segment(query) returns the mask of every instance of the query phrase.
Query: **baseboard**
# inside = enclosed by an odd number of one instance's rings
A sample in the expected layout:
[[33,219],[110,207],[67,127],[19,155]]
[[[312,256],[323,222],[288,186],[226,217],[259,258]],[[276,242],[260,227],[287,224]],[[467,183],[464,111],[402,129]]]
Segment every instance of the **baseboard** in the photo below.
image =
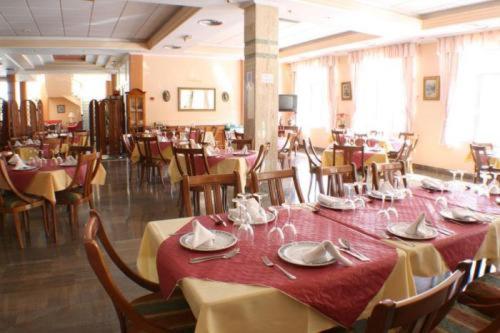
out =
[[[425,165],[414,163],[412,163],[412,164],[414,171],[421,171],[431,173],[442,176],[446,176],[451,178],[452,176],[449,170],[445,168],[441,168]],[[473,174],[468,172],[467,171],[464,175],[464,180],[467,180],[472,181],[473,179]]]

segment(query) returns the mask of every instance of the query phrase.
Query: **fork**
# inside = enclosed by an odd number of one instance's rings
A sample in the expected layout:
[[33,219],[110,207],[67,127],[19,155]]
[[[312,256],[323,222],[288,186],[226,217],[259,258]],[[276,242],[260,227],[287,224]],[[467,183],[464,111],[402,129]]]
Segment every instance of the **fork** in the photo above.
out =
[[218,215],[214,214],[212,215],[208,215],[208,216],[211,220],[215,222],[216,225],[222,225],[227,226],[223,220],[221,219],[220,218]]
[[295,278],[297,277],[287,271],[279,265],[278,264],[274,264],[267,256],[262,256],[261,258],[264,264],[268,267],[275,267],[280,270],[283,274],[289,278],[289,279],[293,280],[297,279]]
[[215,214],[215,216],[224,227],[227,227],[227,225],[223,218],[218,214]]
[[216,259],[229,259],[235,256],[239,253],[240,253],[240,248],[236,248],[226,253],[207,256],[192,258],[188,261],[193,264],[194,264]]

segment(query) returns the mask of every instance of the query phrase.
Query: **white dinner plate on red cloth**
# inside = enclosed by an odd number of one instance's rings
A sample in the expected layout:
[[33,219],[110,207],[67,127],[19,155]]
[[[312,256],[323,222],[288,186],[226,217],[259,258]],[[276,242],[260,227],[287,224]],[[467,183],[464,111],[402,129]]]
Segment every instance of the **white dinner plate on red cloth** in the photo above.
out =
[[392,224],[388,225],[387,230],[392,234],[402,238],[416,240],[429,240],[434,238],[438,236],[438,231],[434,228],[426,226],[422,226],[420,230],[421,234],[417,235],[413,234],[407,234],[406,229],[410,226],[411,222],[399,222]]
[[195,232],[190,232],[180,237],[179,241],[180,245],[189,250],[207,252],[219,251],[227,249],[231,247],[237,243],[237,238],[231,233],[219,230],[209,230],[216,235],[214,242],[212,246],[205,244],[203,244],[195,248],[192,245],[193,237]]
[[453,213],[448,209],[444,209],[439,212],[441,216],[448,220],[464,223],[480,223],[481,221],[476,218],[472,216],[465,218],[461,218],[453,216]]
[[[266,221],[260,223],[253,220],[252,221],[251,225],[263,225],[268,223],[274,221],[276,217],[274,213],[266,211]],[[229,220],[237,225],[239,225],[238,217],[231,214],[229,214],[227,215]]]
[[313,263],[307,263],[303,261],[302,257],[304,253],[312,249],[320,244],[320,242],[310,241],[300,241],[282,245],[278,251],[278,256],[283,260],[289,263],[300,266],[309,267],[320,267],[329,265],[335,263],[336,259],[332,257],[329,253],[325,253],[324,260],[319,262]]
[[[406,196],[402,193],[398,193],[400,194],[386,195],[385,194],[385,199],[386,201],[390,201],[391,199],[391,197],[395,199],[393,200],[403,200],[405,197]],[[378,193],[381,193],[377,191],[373,191],[367,194],[368,197],[379,200],[382,200],[382,196]]]
[[31,171],[39,168],[36,166],[34,166],[26,165],[21,168],[14,168],[11,170],[18,171]]

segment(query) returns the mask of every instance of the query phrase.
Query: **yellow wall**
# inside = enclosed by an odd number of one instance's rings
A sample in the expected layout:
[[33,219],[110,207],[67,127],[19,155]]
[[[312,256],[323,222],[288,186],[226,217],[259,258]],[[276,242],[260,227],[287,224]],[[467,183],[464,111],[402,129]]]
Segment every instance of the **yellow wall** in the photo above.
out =
[[[62,97],[48,97],[48,120],[62,120],[62,122],[65,126],[69,121],[68,115],[71,112],[75,113],[74,114],[73,122],[77,122],[81,120],[81,107]],[[65,113],[57,113],[57,105],[65,105]]]
[[[151,55],[142,55],[143,62],[142,67],[131,61],[130,71],[130,85],[132,89],[141,84],[136,79],[141,76],[137,71],[142,70],[142,83],[143,89],[146,93],[146,114],[147,124],[151,125],[155,122],[159,122],[172,125],[241,123],[242,115],[242,79],[241,60],[223,60],[181,57],[171,57]],[[178,87],[199,87],[216,89],[216,112],[211,112],[178,112],[177,89]],[[169,102],[162,101],[162,93],[166,89],[172,94]],[[223,102],[221,96],[224,91],[228,91],[230,98],[228,102]],[[139,57],[133,60],[138,61]]]

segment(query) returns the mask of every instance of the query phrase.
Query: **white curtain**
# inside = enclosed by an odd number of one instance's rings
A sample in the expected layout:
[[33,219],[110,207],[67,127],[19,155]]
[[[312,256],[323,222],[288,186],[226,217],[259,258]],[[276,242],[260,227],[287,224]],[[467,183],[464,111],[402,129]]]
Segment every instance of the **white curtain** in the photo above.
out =
[[303,133],[308,137],[311,133],[311,129],[330,129],[335,115],[334,109],[335,101],[334,75],[335,67],[335,58],[331,56],[327,56],[291,64],[294,75],[294,90],[298,97],[297,112],[297,122],[302,128]]
[[500,145],[500,135],[498,131],[498,125],[500,121],[500,94],[498,93],[500,85],[500,32],[484,32],[482,33],[472,34],[442,38],[438,39],[438,56],[439,54],[442,92],[442,101],[445,106],[446,114],[443,135],[444,143],[451,146],[458,146],[475,141],[480,142],[490,142],[496,145]]
[[410,130],[414,109],[414,72],[416,48],[415,44],[407,43],[353,52],[349,54],[349,59],[353,66],[353,94],[355,109],[352,123],[352,127],[355,132],[364,133],[374,130],[378,130],[388,134]]

